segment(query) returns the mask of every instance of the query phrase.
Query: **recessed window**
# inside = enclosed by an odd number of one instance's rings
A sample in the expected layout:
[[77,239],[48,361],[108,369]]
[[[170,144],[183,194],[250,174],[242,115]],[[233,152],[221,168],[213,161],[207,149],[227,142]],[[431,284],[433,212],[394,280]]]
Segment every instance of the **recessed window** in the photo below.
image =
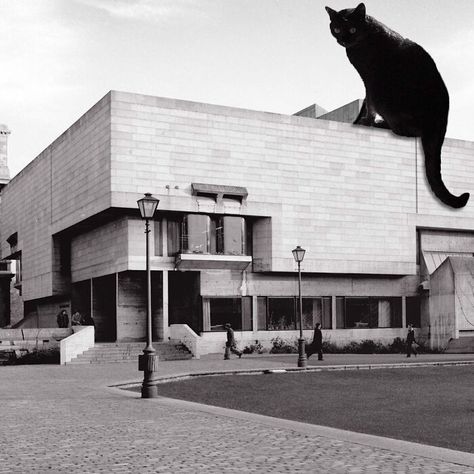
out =
[[211,331],[223,331],[225,323],[230,323],[234,330],[252,330],[252,301],[251,297],[238,297],[234,298],[209,298],[210,318],[210,327]]
[[169,218],[167,226],[168,250],[168,255],[173,256],[179,253],[213,254],[224,255],[249,255],[251,252],[251,226],[247,227],[245,218],[237,216],[198,214],[188,214],[180,218]]
[[402,301],[402,297],[338,297],[336,300],[336,314],[337,328],[353,328],[357,329],[378,328],[401,327]]

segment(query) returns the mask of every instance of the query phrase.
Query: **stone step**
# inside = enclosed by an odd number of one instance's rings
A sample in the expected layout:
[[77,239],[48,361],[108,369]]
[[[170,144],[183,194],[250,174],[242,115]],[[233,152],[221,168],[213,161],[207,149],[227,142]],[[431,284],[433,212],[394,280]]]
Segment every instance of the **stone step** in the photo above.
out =
[[[98,343],[92,348],[81,354],[67,364],[90,364],[109,363],[129,361],[138,361],[138,356],[143,353],[146,344],[142,342],[140,343]],[[185,346],[177,342],[169,343],[160,342],[152,344],[158,356],[159,360],[163,361],[172,360],[188,360],[192,358],[191,354]]]
[[448,347],[445,352],[448,353],[474,353],[474,337],[470,336],[465,336],[457,339],[451,339],[449,342]]

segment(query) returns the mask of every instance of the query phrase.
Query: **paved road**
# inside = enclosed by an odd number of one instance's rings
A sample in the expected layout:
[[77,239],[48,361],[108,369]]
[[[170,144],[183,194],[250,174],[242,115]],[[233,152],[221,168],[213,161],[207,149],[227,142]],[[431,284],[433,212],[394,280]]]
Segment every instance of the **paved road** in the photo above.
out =
[[[216,473],[430,473],[474,473],[474,455],[348,432],[164,398],[141,400],[136,394],[110,387],[119,383],[141,380],[136,363],[76,366],[36,366],[0,367],[0,473]],[[294,356],[254,357],[224,361],[219,357],[210,356],[199,360],[160,363],[160,376],[189,373],[245,369],[295,367]],[[403,362],[400,356],[329,356],[324,364],[356,364],[380,362],[388,363]],[[453,360],[461,357],[444,356],[443,360]]]

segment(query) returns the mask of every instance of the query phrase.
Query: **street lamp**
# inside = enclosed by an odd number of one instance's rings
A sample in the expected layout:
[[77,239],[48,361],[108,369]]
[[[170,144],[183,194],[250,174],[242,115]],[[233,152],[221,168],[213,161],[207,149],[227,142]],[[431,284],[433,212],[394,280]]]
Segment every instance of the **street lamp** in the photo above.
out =
[[299,314],[300,336],[298,340],[298,351],[299,355],[298,360],[298,367],[307,367],[307,358],[305,348],[305,341],[303,337],[302,318],[302,306],[301,283],[301,263],[304,258],[306,250],[298,246],[292,250],[293,256],[298,265],[298,278],[299,300]]
[[157,364],[157,359],[156,352],[152,344],[152,329],[151,306],[151,276],[150,267],[149,244],[149,235],[150,231],[149,224],[149,220],[153,218],[156,209],[160,201],[155,198],[149,193],[145,193],[146,196],[137,201],[141,216],[145,221],[146,249],[147,308],[146,312],[147,322],[147,332],[146,330],[147,344],[142,355],[139,356],[139,370],[144,372],[144,376],[141,393],[142,398],[154,398],[158,396],[156,383],[154,385],[154,374]]

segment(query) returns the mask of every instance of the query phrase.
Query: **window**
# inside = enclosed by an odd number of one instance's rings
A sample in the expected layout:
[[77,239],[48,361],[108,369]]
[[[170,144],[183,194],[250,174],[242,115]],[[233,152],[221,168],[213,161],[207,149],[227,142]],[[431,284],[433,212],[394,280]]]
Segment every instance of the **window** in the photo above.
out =
[[[303,329],[313,329],[316,323],[320,323],[322,329],[332,329],[331,301],[331,297],[325,297],[323,298],[302,298],[302,311]],[[297,318],[297,327],[299,330],[299,315]],[[298,299],[296,304],[299,304]]]
[[224,324],[229,322],[234,330],[252,330],[252,297],[238,297],[234,298],[209,298],[210,318],[210,331],[219,331],[224,330]]
[[234,216],[223,216],[219,221],[219,232],[217,232],[218,239],[216,252],[228,255],[245,255],[245,221],[242,217]]
[[[278,298],[257,297],[257,318],[258,330],[292,330],[299,329],[299,301],[298,297]],[[302,298],[302,315],[303,329],[313,329],[317,321],[321,324],[323,329],[330,329],[332,326],[332,302],[331,297],[323,297],[307,298]]]
[[167,221],[167,238],[168,256],[174,256],[179,253],[181,249],[182,233],[182,218],[173,218],[169,217]]
[[190,214],[185,216],[184,221],[183,242],[182,253],[190,253],[205,254],[210,253],[210,244],[211,222],[210,217],[206,215],[196,214]]
[[410,324],[414,327],[421,327],[420,297],[414,296],[412,297],[406,297],[406,321],[407,325]]
[[162,256],[163,254],[163,246],[162,241],[163,237],[162,232],[162,225],[163,225],[161,220],[155,220],[154,223],[154,255],[158,256]]
[[267,330],[292,330],[296,329],[295,318],[295,298],[268,298],[268,307]]
[[380,298],[372,297],[338,297],[336,301],[336,314],[337,328],[378,328],[401,327],[402,311],[402,297],[385,297]]
[[[236,255],[251,255],[251,230],[247,227],[245,218],[238,216],[228,216],[200,214],[188,214],[181,217],[168,218],[167,230],[168,256],[173,256],[179,253],[213,254]],[[155,252],[161,251],[155,245]],[[157,234],[160,229],[155,228]]]

